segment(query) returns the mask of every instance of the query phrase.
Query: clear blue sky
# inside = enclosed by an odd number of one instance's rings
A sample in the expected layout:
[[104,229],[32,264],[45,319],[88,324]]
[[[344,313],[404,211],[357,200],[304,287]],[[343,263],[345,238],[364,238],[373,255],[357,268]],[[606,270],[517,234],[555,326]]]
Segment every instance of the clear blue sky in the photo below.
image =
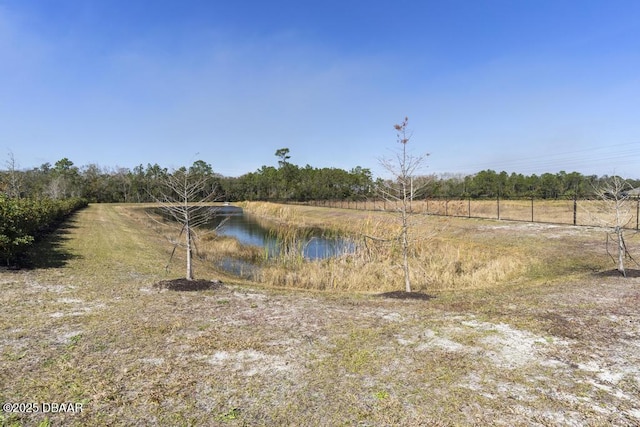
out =
[[78,166],[94,163],[109,167],[156,163],[172,169],[202,159],[226,176],[237,176],[277,162],[274,152],[283,146],[291,149],[291,161],[302,166],[351,168],[358,165],[382,172],[377,160],[397,145],[393,125],[408,116],[415,153],[430,152],[425,173],[470,173],[489,168],[525,174],[576,170],[586,174],[619,174],[632,178],[640,178],[640,1],[538,0],[371,0],[273,1],[226,0],[0,0],[0,150],[12,151],[20,167],[28,168],[67,157]]

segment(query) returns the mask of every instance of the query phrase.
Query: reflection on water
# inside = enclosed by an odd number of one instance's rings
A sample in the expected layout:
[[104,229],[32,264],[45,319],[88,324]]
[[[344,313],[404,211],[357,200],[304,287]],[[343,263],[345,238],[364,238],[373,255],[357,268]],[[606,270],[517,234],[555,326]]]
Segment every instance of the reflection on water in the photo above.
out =
[[218,268],[220,268],[226,272],[233,275],[246,279],[255,279],[255,276],[259,269],[259,267],[251,262],[239,259],[229,257],[225,257],[220,261],[216,263]]
[[[230,215],[216,215],[213,220],[212,226],[217,227],[222,221],[227,220],[219,230],[218,234],[236,238],[242,244],[263,247],[270,258],[277,256],[282,248],[282,244],[270,229],[264,227],[254,218],[246,214],[234,214]],[[323,236],[321,230],[311,230],[297,241],[297,248],[305,259],[314,260],[337,256],[353,252],[354,248],[351,242],[340,238]]]

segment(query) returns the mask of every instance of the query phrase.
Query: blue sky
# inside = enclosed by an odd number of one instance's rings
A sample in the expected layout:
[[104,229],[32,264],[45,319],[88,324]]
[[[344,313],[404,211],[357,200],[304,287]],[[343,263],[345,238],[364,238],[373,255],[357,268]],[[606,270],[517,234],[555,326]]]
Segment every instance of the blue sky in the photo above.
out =
[[640,179],[640,48],[640,1],[502,0],[377,1],[373,0],[274,1],[162,0],[0,0],[0,149],[12,153],[22,169],[67,157],[79,166],[95,163],[108,167],[129,167],[152,162],[172,169],[202,159],[226,176],[237,176],[277,162],[274,152],[283,146],[291,149],[291,161],[302,166],[351,168],[359,165],[383,173],[378,161],[397,145],[393,126],[408,115],[414,153],[430,153],[424,173],[472,173],[488,168],[526,174],[575,170],[587,174],[617,174]]

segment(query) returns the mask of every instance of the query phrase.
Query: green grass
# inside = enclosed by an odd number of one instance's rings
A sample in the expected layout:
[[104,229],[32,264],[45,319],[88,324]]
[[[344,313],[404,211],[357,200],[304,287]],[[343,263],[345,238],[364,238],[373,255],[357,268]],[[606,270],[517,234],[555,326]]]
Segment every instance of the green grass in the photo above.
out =
[[[632,396],[637,396],[640,357],[627,343],[640,329],[638,280],[595,276],[581,267],[571,270],[562,257],[571,246],[564,238],[553,240],[546,247],[558,265],[540,266],[539,279],[473,290],[437,292],[431,300],[396,300],[368,294],[277,289],[231,280],[197,259],[196,277],[206,279],[223,278],[223,289],[192,292],[161,291],[152,286],[157,282],[182,275],[180,254],[168,274],[164,269],[172,248],[159,225],[152,225],[140,211],[124,205],[90,205],[37,250],[42,263],[33,269],[0,272],[0,402],[82,402],[83,413],[0,414],[0,426],[63,425],[67,426],[190,425],[258,426],[391,425],[635,425],[638,408]],[[463,234],[485,245],[514,244],[512,235],[478,229],[486,223],[466,221]],[[583,253],[588,241],[578,240],[569,259]],[[564,281],[557,273],[568,269],[570,273]]]

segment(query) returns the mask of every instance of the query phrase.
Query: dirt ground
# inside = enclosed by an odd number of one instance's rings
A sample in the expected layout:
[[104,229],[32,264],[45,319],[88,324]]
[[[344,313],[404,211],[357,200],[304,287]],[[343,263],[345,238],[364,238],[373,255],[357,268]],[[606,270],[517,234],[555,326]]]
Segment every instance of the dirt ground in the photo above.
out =
[[[78,218],[62,245],[71,255],[63,265],[39,269],[0,272],[0,403],[31,403],[40,410],[32,414],[14,404],[0,415],[1,425],[241,425],[468,426],[639,426],[640,418],[640,274],[632,270],[626,280],[611,272],[587,272],[570,280],[431,295],[421,298],[397,298],[401,294],[336,294],[278,290],[224,281],[200,290],[174,290],[154,284],[166,279],[144,261],[157,256],[151,236],[120,240],[117,247],[130,246],[142,255],[133,260],[114,250],[90,257],[90,244],[106,245],[114,234],[130,232],[132,226],[118,210],[92,207]],[[80,404],[82,411],[51,411],[51,402]],[[537,232],[515,222],[514,227]],[[100,263],[106,270],[94,271]]]

